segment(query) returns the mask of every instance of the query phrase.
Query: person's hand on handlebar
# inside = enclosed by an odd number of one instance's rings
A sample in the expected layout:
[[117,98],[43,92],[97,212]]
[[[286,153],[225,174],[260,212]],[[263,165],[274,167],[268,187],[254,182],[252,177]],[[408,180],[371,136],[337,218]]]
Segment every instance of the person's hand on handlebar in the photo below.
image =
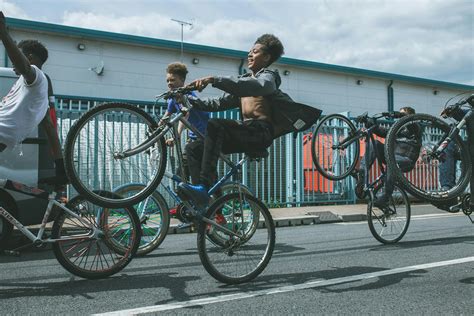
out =
[[174,142],[175,142],[173,137],[170,138],[166,140],[165,139],[165,144],[170,147],[173,147],[174,146]]
[[206,77],[195,80],[188,85],[187,87],[193,87],[200,92],[207,87],[208,84],[213,84],[215,79],[213,76],[208,76],[210,77]]

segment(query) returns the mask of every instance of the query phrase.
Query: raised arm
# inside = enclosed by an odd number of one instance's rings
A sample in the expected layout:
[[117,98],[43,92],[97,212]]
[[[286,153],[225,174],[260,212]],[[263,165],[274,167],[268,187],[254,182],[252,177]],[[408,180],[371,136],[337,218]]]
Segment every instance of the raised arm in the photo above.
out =
[[23,76],[28,84],[33,83],[36,77],[36,74],[29,61],[26,56],[22,53],[8,33],[6,25],[6,20],[4,15],[2,11],[0,11],[0,38],[3,43],[7,53],[14,66],[16,71]]
[[230,76],[215,76],[207,77],[196,80],[190,84],[195,86],[200,91],[205,88],[208,84],[212,84],[212,86],[235,96],[241,97],[252,96],[265,96],[274,93],[278,88],[280,82],[279,73],[265,69],[255,77],[249,76],[234,77]]
[[214,112],[223,111],[240,107],[240,98],[233,95],[225,94],[220,97],[204,99],[200,99],[192,97],[189,97],[188,99],[194,107],[198,110],[209,112]]
[[277,85],[276,80],[275,73],[269,71],[265,71],[257,77],[253,77],[249,76],[245,77],[214,77],[213,87],[215,87],[228,93],[239,97],[256,96],[264,96],[272,94],[277,90]]

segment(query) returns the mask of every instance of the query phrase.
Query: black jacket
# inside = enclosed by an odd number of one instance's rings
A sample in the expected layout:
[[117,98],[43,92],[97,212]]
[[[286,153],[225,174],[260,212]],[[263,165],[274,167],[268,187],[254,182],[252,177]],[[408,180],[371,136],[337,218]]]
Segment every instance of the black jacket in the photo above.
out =
[[[407,172],[412,170],[415,166],[417,160],[419,156],[422,144],[422,135],[421,130],[418,125],[411,123],[402,129],[396,136],[395,154],[400,156],[409,158],[413,164],[408,165],[406,170],[402,170],[403,172]],[[389,127],[385,127],[378,125],[373,130],[374,134],[384,138],[388,135]]]
[[205,99],[206,100],[194,99],[190,99],[191,103],[199,110],[212,112],[228,110],[234,108],[240,108],[241,105],[240,98],[250,96],[263,96],[268,99],[272,107],[272,121],[274,124],[274,138],[293,132],[306,130],[316,122],[320,116],[322,111],[313,107],[293,101],[286,93],[282,92],[279,88],[281,81],[278,71],[274,71],[264,68],[257,73],[253,78],[250,73],[237,77],[216,77],[213,86],[225,92],[221,97]]

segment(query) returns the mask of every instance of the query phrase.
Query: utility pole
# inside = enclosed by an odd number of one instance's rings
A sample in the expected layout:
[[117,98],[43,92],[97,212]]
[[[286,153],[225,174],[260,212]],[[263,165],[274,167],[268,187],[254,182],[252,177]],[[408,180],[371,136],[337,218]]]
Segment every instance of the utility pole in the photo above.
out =
[[184,27],[185,25],[190,27],[191,30],[193,26],[193,24],[192,23],[185,21],[175,19],[171,19],[171,20],[180,24],[181,26],[181,62],[183,62],[183,50],[184,32]]

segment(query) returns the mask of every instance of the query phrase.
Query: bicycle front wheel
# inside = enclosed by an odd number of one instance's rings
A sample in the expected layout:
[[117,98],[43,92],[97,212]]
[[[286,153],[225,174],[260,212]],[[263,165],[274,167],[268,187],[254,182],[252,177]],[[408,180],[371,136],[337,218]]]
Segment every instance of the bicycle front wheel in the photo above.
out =
[[132,208],[123,208],[117,209],[103,208],[89,202],[81,196],[77,196],[67,203],[66,208],[80,217],[78,218],[67,212],[63,211],[54,221],[52,229],[52,238],[57,240],[53,245],[53,251],[59,263],[69,272],[80,277],[91,279],[98,279],[107,277],[121,271],[131,261],[139,246],[141,234],[140,223],[138,217]]
[[[198,229],[197,244],[201,262],[210,275],[221,282],[229,284],[238,284],[252,280],[262,272],[268,264],[272,256],[275,244],[275,227],[270,213],[265,205],[255,197],[247,193],[232,193],[221,197],[214,202],[207,211],[206,218],[213,220],[216,224],[208,224],[202,221],[199,225]],[[224,220],[215,220],[218,213],[224,214]],[[217,234],[220,242],[214,242]]]
[[[140,220],[142,232],[142,235],[139,248],[136,255],[143,256],[153,251],[162,243],[168,232],[170,222],[169,209],[165,200],[161,194],[155,190],[152,194],[134,206]],[[121,187],[115,190],[115,192],[123,197],[126,197],[134,194],[138,191],[143,190],[144,185],[138,184],[132,184]]]
[[[73,125],[68,134],[65,145],[65,165],[67,174],[74,188],[82,195],[94,203],[106,207],[120,207],[133,205],[151,194],[156,188],[162,179],[166,165],[166,146],[163,138],[146,150],[137,153],[127,158],[121,158],[118,154],[137,147],[149,140],[151,133],[157,129],[157,124],[149,114],[133,105],[118,103],[107,103],[93,108],[87,112]],[[125,197],[106,197],[98,195],[95,191],[111,191],[115,188],[131,183],[144,183],[143,188]]]
[[[390,130],[386,139],[385,153],[388,169],[392,171],[398,182],[404,189],[416,197],[431,202],[441,202],[455,198],[464,192],[469,182],[472,166],[468,148],[459,135],[455,136],[441,154],[437,154],[437,149],[446,138],[450,131],[450,126],[439,118],[426,114],[414,114],[402,118],[394,124]],[[418,134],[420,150],[414,168],[410,170],[403,170],[402,161],[397,153],[397,148],[414,141],[406,137],[416,133]],[[444,175],[445,169],[450,171]],[[449,181],[449,185],[444,183]]]
[[359,139],[355,135],[357,130],[353,123],[345,116],[338,114],[333,114],[325,117],[317,126],[312,136],[311,147],[312,160],[318,171],[325,177],[331,180],[341,180],[348,176],[355,168],[359,157],[360,147]]
[[368,225],[371,233],[380,243],[389,244],[395,243],[402,239],[406,232],[410,223],[411,213],[411,206],[407,194],[396,184],[387,206],[383,211],[373,205],[375,199],[384,193],[384,188],[382,187],[377,188],[374,192],[370,191],[369,200],[367,208]]

